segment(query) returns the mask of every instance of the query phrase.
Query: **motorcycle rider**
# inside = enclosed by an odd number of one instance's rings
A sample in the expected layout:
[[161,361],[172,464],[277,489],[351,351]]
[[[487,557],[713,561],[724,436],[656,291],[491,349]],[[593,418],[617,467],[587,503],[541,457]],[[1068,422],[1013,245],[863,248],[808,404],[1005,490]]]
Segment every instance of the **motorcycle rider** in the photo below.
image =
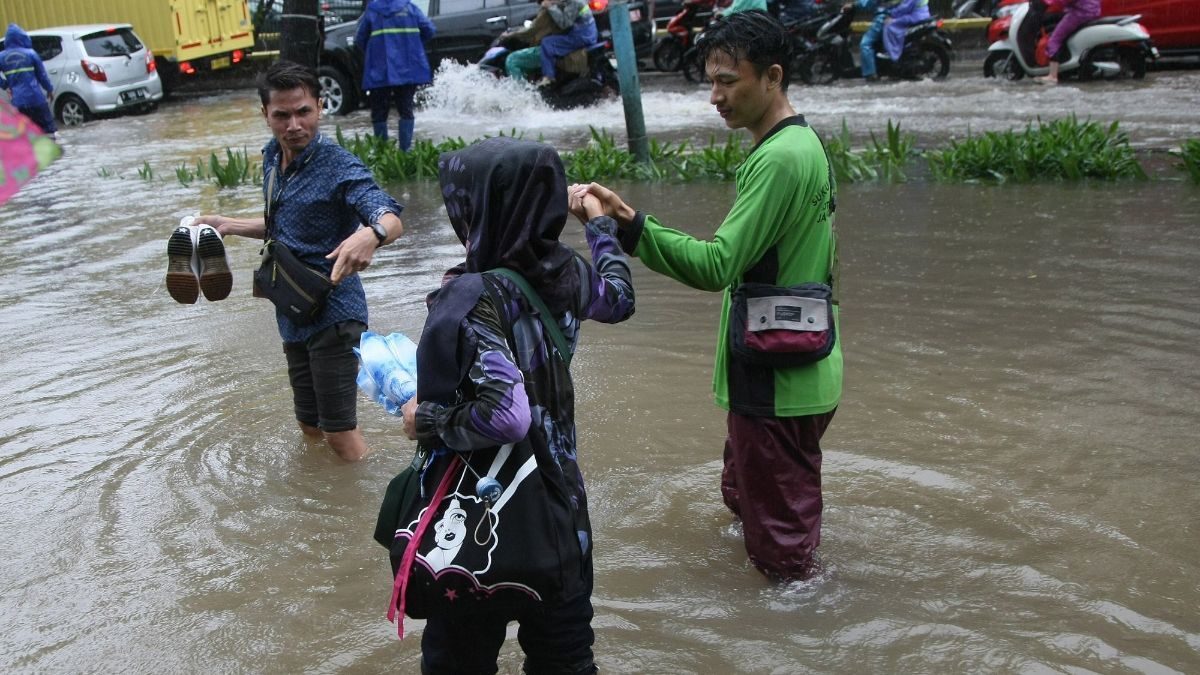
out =
[[892,61],[898,62],[903,51],[906,32],[909,27],[929,19],[931,15],[928,8],[928,0],[902,0],[888,11],[888,18],[884,30],[884,44],[887,52]]
[[872,22],[863,35],[860,42],[861,74],[866,82],[879,82],[875,56],[876,46],[883,31],[884,25],[888,15],[887,10],[878,0],[856,0],[852,3],[847,3],[844,7],[848,10],[853,7],[872,12]]
[[[540,43],[545,36],[566,32],[555,23],[547,9],[541,8],[528,27],[504,33],[485,54],[482,61],[489,61],[495,54],[507,51],[503,64],[505,72],[510,78],[520,81],[528,81],[541,67],[541,53]],[[575,76],[587,74],[589,64],[585,50],[576,50],[558,60],[557,65],[559,70]]]
[[1046,53],[1050,56],[1049,72],[1046,76],[1034,78],[1034,81],[1040,84],[1057,84],[1060,64],[1070,59],[1070,53],[1065,47],[1066,40],[1077,30],[1087,23],[1099,18],[1101,14],[1101,0],[1062,0],[1055,3],[1064,12],[1064,16],[1057,25],[1048,40]]
[[768,8],[766,0],[734,0],[731,4],[717,12],[717,17],[729,16],[741,12],[755,10],[767,12]]
[[547,35],[540,41],[542,77],[536,85],[540,87],[549,85],[556,77],[556,60],[574,51],[597,43],[598,35],[596,24],[586,0],[542,0],[540,5],[547,10],[554,23],[566,33]]

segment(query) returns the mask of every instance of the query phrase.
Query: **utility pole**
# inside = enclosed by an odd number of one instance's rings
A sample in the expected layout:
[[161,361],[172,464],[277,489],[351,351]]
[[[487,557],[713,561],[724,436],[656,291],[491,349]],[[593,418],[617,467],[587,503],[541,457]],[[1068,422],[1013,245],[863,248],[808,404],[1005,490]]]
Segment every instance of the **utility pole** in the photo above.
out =
[[318,11],[318,0],[283,0],[283,12],[281,18],[280,59],[292,61],[316,69],[318,65],[320,49],[320,19]]
[[617,60],[618,77],[623,103],[629,148],[636,161],[643,164],[649,164],[649,147],[646,135],[635,49],[633,43],[631,23],[627,0],[617,0],[609,5],[609,14],[614,50]]

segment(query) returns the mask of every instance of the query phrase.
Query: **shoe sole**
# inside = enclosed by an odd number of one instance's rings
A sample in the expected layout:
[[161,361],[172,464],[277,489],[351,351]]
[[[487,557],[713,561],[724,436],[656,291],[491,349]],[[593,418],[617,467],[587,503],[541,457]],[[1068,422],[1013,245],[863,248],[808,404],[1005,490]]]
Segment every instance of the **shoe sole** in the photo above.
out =
[[214,230],[206,228],[200,231],[197,251],[201,272],[199,278],[199,284],[205,298],[209,301],[215,301],[224,299],[229,296],[232,289],[232,276],[222,239]]
[[169,238],[167,247],[168,259],[168,268],[166,273],[165,282],[169,293],[173,299],[182,304],[193,304],[197,301],[200,291],[199,283],[191,265],[193,250],[193,245],[189,230],[184,229],[176,229]]

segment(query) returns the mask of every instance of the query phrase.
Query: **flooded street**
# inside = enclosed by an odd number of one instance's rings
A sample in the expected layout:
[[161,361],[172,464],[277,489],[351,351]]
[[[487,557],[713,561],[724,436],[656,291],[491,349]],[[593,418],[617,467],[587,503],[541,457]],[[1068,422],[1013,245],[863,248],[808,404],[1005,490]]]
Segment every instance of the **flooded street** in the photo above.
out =
[[[773,586],[752,569],[718,491],[725,416],[711,402],[710,381],[720,296],[690,290],[633,263],[638,313],[621,326],[588,324],[574,368],[581,453],[595,529],[597,663],[607,673],[905,673],[1014,672],[1193,673],[1200,669],[1200,465],[1193,459],[1200,422],[1200,228],[1200,189],[1179,179],[1106,184],[1017,186],[850,184],[841,187],[838,215],[846,384],[843,402],[824,441],[825,518],[819,575],[803,583]],[[262,210],[259,187],[181,186],[173,168],[244,146],[254,158],[268,135],[252,91],[192,95],[148,115],[105,120],[61,133],[67,154],[0,210],[0,351],[0,533],[9,552],[0,566],[1,671],[20,673],[418,673],[421,621],[409,621],[403,643],[385,618],[392,585],[385,551],[370,538],[383,488],[412,455],[399,420],[361,397],[358,416],[375,454],[353,466],[299,438],[272,308],[249,294],[258,245],[231,237],[234,293],[221,303],[175,304],[163,285],[166,238],[181,216],[205,212],[252,216]],[[1199,133],[1200,71],[1152,73],[1145,82],[1040,89],[964,76],[945,82],[793,89],[792,98],[821,130],[878,131],[892,118],[930,143],[970,130],[1003,129],[1070,113],[1121,123],[1139,145],[1163,149]],[[462,255],[432,181],[387,186],[405,205],[406,234],[364,273],[373,331],[420,334],[426,294]],[[620,103],[567,113],[538,108],[530,95],[445,72],[417,123],[417,138],[474,137],[515,129],[568,148],[585,143],[589,124],[623,135]],[[734,197],[731,183],[613,184],[628,201],[697,236],[709,236]],[[726,138],[702,90],[666,82],[645,97],[648,131],[655,138]],[[369,115],[360,111],[323,124],[365,133]],[[503,647],[501,673],[521,672],[515,638]],[[572,220],[564,238],[584,249],[581,227]]]

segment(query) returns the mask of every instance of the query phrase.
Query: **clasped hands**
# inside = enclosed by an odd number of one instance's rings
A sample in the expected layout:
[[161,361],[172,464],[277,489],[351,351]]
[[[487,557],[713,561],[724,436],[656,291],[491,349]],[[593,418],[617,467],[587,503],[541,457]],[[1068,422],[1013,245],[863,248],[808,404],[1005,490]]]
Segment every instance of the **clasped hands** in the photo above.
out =
[[635,212],[613,191],[595,182],[586,184],[573,184],[568,187],[568,208],[583,224],[598,216],[608,216],[614,218],[621,227],[627,226],[632,220]]

